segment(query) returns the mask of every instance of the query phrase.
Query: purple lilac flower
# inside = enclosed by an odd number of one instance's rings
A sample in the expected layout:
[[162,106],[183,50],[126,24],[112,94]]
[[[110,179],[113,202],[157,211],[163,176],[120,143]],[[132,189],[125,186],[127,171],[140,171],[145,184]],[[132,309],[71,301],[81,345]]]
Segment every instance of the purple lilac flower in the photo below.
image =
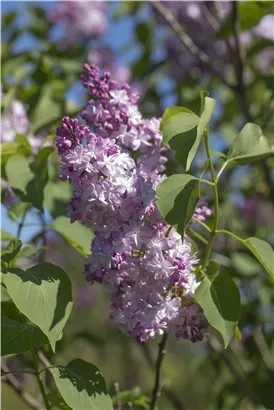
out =
[[209,208],[204,200],[201,200],[198,204],[195,210],[194,217],[200,221],[203,222],[210,216],[212,215],[213,211]]
[[56,5],[54,9],[49,12],[48,17],[51,22],[55,24],[60,24],[64,29],[64,35],[62,45],[66,47],[86,39],[100,36],[105,33],[107,26],[107,20],[106,11],[107,3],[104,1],[59,1]]
[[[1,142],[13,142],[15,139],[16,133],[24,134],[25,135],[28,131],[30,123],[24,106],[19,100],[13,100],[8,108],[4,113],[1,120]],[[5,96],[2,95],[2,99],[5,99]]]
[[[138,109],[138,97],[126,83],[119,85],[110,78],[110,73],[100,74],[100,70],[94,65],[85,65],[86,72],[82,77],[83,83],[92,97],[82,115],[92,132],[85,125],[79,125],[77,120],[65,117],[57,131],[57,146],[61,161],[61,179],[69,181],[74,188],[74,195],[69,205],[68,212],[71,221],[80,220],[87,226],[95,228],[95,236],[91,245],[91,254],[85,267],[87,282],[103,283],[111,297],[111,318],[121,330],[143,342],[167,331],[175,336],[196,342],[203,339],[205,320],[200,307],[193,300],[194,292],[198,284],[196,280],[195,267],[198,262],[196,254],[191,254],[191,245],[172,228],[167,237],[169,227],[159,214],[155,204],[156,200],[155,187],[163,179],[166,157],[159,128],[160,120],[155,118],[144,119]],[[136,162],[131,153],[138,150],[140,154]],[[202,204],[198,214],[206,214]]]
[[92,64],[101,67],[105,71],[110,72],[112,79],[120,83],[128,82],[131,77],[131,73],[128,67],[121,65],[116,61],[114,53],[110,47],[105,46],[99,48],[93,49],[89,52],[88,59],[89,64]]
[[[29,133],[30,127],[30,122],[25,107],[20,100],[13,100],[8,108],[4,112],[1,121],[1,143],[10,142],[14,142],[16,138],[16,134],[22,134],[26,136],[32,148],[33,153],[37,153],[42,146],[48,146],[53,144],[50,140],[44,144],[43,142],[44,136],[42,135],[32,135]],[[2,99],[5,99],[5,95],[2,94]]]

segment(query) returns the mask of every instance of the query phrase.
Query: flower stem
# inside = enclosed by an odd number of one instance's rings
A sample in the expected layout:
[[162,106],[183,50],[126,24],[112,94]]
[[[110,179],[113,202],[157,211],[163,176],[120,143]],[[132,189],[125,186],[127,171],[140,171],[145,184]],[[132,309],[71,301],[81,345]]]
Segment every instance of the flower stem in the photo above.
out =
[[30,351],[32,352],[33,362],[34,364],[35,374],[39,387],[40,391],[44,401],[46,409],[49,410],[51,410],[51,407],[48,401],[45,390],[43,384],[41,376],[39,369],[37,356],[35,350],[33,349]]
[[27,214],[31,207],[30,203],[26,208],[24,214],[23,213],[22,219],[18,226],[17,233],[16,237],[19,239],[20,239],[20,236],[22,229],[24,226],[25,221]]
[[166,347],[167,340],[168,336],[167,333],[164,333],[162,340],[159,345],[159,348],[158,355],[155,367],[155,381],[154,388],[152,393],[152,397],[150,406],[150,410],[154,410],[160,393],[159,394],[160,388],[161,370],[164,357],[166,353],[165,347]]
[[209,166],[211,174],[211,177],[213,184],[214,197],[215,209],[213,227],[209,238],[205,253],[204,260],[202,266],[203,269],[205,269],[209,260],[215,236],[218,228],[219,214],[219,201],[218,194],[217,181],[215,175],[214,166],[211,158],[209,146],[209,142],[208,129],[206,129],[205,132],[205,143],[206,151],[209,162]]

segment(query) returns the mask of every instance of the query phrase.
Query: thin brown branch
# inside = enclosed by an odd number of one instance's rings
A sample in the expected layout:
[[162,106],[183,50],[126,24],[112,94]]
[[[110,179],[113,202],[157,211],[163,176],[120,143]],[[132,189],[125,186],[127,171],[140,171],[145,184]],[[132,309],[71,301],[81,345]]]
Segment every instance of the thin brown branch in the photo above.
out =
[[42,351],[37,349],[37,355],[40,361],[49,372],[52,373],[53,371],[54,366],[51,364]]
[[214,65],[211,65],[210,60],[206,53],[198,47],[191,37],[186,33],[184,29],[179,23],[174,16],[170,11],[162,2],[156,1],[152,1],[151,4],[161,15],[166,21],[175,33],[186,49],[200,61],[205,68],[214,75],[221,79],[222,82],[230,88],[234,89],[234,86],[228,83],[224,77],[222,76],[221,72],[216,69]]
[[[37,410],[42,410],[42,406],[39,401],[32,397],[29,393],[25,392],[23,387],[16,377],[12,374],[7,374],[9,375],[5,375],[2,379],[2,382],[4,382],[10,386],[21,398],[29,407],[30,409]],[[6,364],[2,361],[1,367],[5,372],[9,372],[10,370]]]
[[[240,22],[238,16],[238,5],[235,0],[232,4],[232,14],[233,34],[235,42],[235,56],[234,60],[235,62],[234,67],[237,80],[237,85],[236,90],[239,102],[244,116],[247,121],[253,121],[251,113],[250,113],[248,101],[246,93],[246,89],[244,84],[243,71],[243,58],[241,46],[240,41]],[[271,176],[269,169],[265,160],[261,160],[261,166],[264,177],[269,189],[269,193],[272,200],[274,201],[274,183]]]
[[[175,392],[166,386],[163,386],[162,390],[165,394],[168,399],[173,405],[176,410],[184,410],[185,408],[181,400],[175,393]],[[142,349],[147,362],[153,371],[155,370],[154,361],[151,352],[147,344],[148,343],[139,343],[139,345]]]
[[114,387],[116,398],[116,410],[122,410],[122,406],[120,396],[120,387],[118,382],[116,382],[114,383]]
[[154,410],[159,396],[160,394],[160,389],[161,373],[164,356],[165,356],[166,352],[165,347],[166,349],[167,337],[168,337],[167,333],[164,333],[162,340],[159,345],[158,355],[155,367],[155,381],[154,388],[152,393],[152,397],[150,406],[150,410]]

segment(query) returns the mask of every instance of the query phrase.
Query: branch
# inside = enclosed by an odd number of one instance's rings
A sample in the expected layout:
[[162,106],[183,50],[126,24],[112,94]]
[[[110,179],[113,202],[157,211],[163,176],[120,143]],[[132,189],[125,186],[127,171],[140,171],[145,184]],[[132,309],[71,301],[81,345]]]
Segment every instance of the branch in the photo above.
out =
[[173,30],[186,49],[200,61],[205,68],[214,75],[220,78],[223,83],[230,88],[234,89],[233,85],[228,83],[222,75],[214,66],[210,64],[210,60],[206,53],[196,45],[196,44],[186,32],[173,15],[168,8],[164,6],[162,2],[156,1],[152,1],[151,4],[161,15],[166,21]]
[[152,398],[150,406],[150,410],[154,410],[156,405],[156,403],[160,394],[160,388],[161,370],[164,357],[166,353],[165,346],[166,348],[167,337],[168,337],[167,333],[164,333],[162,340],[159,345],[159,348],[158,355],[155,367],[155,381],[154,388],[152,394]]
[[[235,41],[235,62],[234,67],[238,85],[236,88],[237,93],[240,104],[241,105],[243,114],[246,120],[251,122],[253,121],[252,116],[250,112],[246,94],[246,89],[244,84],[243,73],[243,60],[241,47],[240,42],[240,23],[238,17],[238,5],[235,0],[232,4],[232,13],[233,33]],[[268,186],[271,199],[274,201],[274,184],[272,180],[270,172],[265,160],[261,160],[261,165],[265,180]],[[265,120],[263,124],[266,124]]]
[[[38,401],[26,392],[24,390],[22,385],[21,384],[13,374],[6,374],[2,379],[3,383],[4,382],[13,388],[13,389],[29,407],[30,409],[35,410],[42,410],[42,407],[39,401]],[[10,371],[7,365],[2,361],[1,368],[7,373]]]
[[[184,410],[185,408],[180,399],[172,390],[165,386],[163,386],[162,390],[164,391],[166,396],[173,405],[176,410]],[[154,361],[147,343],[138,343],[139,345],[142,349],[147,362],[153,371],[154,371]]]
[[114,383],[114,387],[116,398],[116,410],[122,410],[122,406],[120,396],[120,387],[118,382],[116,382]]
[[39,370],[38,360],[37,357],[36,352],[33,348],[31,351],[32,353],[33,361],[37,382],[39,386],[40,391],[44,401],[45,406],[47,410],[51,410],[51,407],[48,400],[46,393],[41,377]]

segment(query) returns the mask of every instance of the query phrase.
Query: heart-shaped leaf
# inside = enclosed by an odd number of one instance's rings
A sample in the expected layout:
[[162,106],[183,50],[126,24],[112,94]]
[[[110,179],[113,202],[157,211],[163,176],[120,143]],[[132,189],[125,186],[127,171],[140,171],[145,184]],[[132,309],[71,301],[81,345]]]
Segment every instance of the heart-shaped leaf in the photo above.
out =
[[42,263],[31,268],[26,271],[19,269],[9,269],[8,273],[4,275],[8,292],[17,308],[32,322],[40,328],[48,338],[54,352],[56,341],[60,339],[64,327],[72,310],[72,296],[71,283],[65,272],[59,267],[49,263]]
[[225,273],[218,273],[218,269],[216,274],[205,277],[198,287],[195,292],[195,299],[201,306],[204,312],[206,318],[210,325],[220,332],[224,341],[225,348],[227,347],[233,335],[239,321],[241,309],[240,296],[239,290],[229,275]]
[[19,354],[27,351],[42,345],[48,344],[48,339],[39,328],[30,324],[18,321],[2,316],[1,319],[1,356],[10,356]]
[[160,126],[160,130],[163,131],[165,125],[170,118],[176,114],[181,113],[187,113],[195,116],[198,118],[199,118],[196,114],[187,108],[179,106],[172,106],[174,107],[170,107],[165,110],[163,115],[162,118]]
[[107,391],[105,381],[97,367],[89,363],[79,359],[71,361],[67,366],[56,366],[53,371],[53,376],[58,389],[66,403],[74,410],[112,410],[113,408],[111,399]]
[[[170,112],[165,115],[170,118],[164,119],[163,138],[163,142],[176,152],[175,159],[188,171],[199,147],[203,134],[212,116],[216,103],[214,99],[205,96],[202,114],[200,118],[182,107],[184,111],[170,116]],[[171,107],[174,108],[174,112],[181,107]]]
[[274,252],[271,246],[266,242],[255,237],[251,237],[242,241],[253,254],[257,259],[270,275],[274,283]]
[[56,231],[60,233],[68,242],[72,246],[82,255],[85,257],[90,253],[90,249],[91,241],[94,235],[91,229],[88,228],[81,224],[80,222],[76,221],[72,224],[69,219],[64,216],[60,216],[55,219],[51,226]]
[[156,204],[163,218],[171,225],[177,225],[177,231],[183,235],[187,225],[190,221],[194,213],[195,209],[200,197],[200,183],[198,179],[189,175],[183,174],[177,174],[169,177],[157,186],[156,192],[159,199]]
[[270,155],[274,153],[274,147],[263,134],[261,129],[258,125],[251,123],[247,123],[243,128],[237,137],[232,144],[227,157],[227,162],[231,162],[239,165],[243,165],[248,164],[254,161]]
[[9,243],[7,247],[4,251],[1,256],[1,265],[3,270],[6,270],[8,267],[10,263],[20,251],[22,244],[21,240],[14,238]]

